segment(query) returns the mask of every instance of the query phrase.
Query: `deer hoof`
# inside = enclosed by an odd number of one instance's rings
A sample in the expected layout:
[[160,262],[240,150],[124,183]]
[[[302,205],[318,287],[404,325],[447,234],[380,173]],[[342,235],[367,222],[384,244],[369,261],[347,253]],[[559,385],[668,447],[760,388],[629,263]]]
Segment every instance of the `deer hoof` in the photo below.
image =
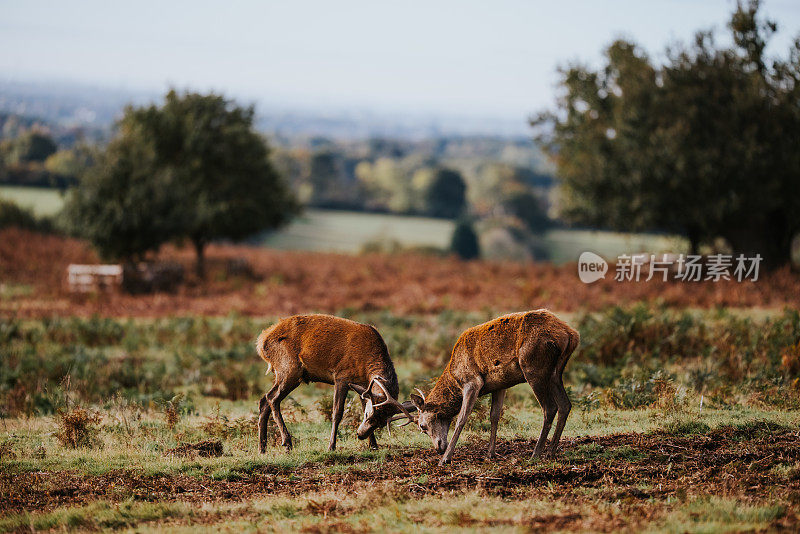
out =
[[451,460],[448,458],[442,457],[438,463],[438,464],[440,467],[445,465],[450,464]]

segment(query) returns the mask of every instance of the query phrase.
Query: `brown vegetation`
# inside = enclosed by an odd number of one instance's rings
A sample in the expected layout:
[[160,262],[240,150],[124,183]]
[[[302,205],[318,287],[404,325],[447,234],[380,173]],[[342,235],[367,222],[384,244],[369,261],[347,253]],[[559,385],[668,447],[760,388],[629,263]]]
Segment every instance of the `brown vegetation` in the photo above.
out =
[[[204,283],[192,278],[175,292],[133,296],[122,293],[71,295],[65,286],[67,264],[99,261],[85,242],[13,229],[0,230],[0,279],[5,284],[31,285],[31,292],[19,292],[0,301],[0,316],[41,317],[61,314],[147,317],[188,314],[223,315],[232,312],[256,316],[282,316],[311,311],[334,313],[345,308],[357,310],[390,309],[397,313],[435,313],[450,309],[473,310],[501,310],[547,308],[564,311],[595,309],[643,300],[659,300],[670,306],[720,307],[800,307],[800,276],[787,268],[770,273],[761,273],[758,282],[641,282],[615,283],[612,272],[605,279],[587,286],[578,280],[575,265],[527,264],[481,261],[463,262],[456,259],[416,255],[377,255],[354,256],[326,253],[290,252],[242,246],[216,245],[209,247],[209,275]],[[189,269],[193,261],[192,250],[165,247],[159,259],[181,262]],[[227,267],[231,260],[250,264],[255,277],[232,274]]]
[[64,447],[75,449],[81,447],[92,448],[99,444],[97,437],[99,430],[98,426],[102,418],[99,413],[90,411],[80,407],[76,407],[70,411],[60,414],[58,418],[59,429],[54,435]]

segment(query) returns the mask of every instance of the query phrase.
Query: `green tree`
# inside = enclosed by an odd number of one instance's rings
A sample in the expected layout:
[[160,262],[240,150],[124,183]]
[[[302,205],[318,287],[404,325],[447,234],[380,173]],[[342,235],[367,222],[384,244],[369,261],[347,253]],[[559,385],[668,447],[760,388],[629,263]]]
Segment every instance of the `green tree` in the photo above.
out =
[[158,167],[154,143],[147,130],[132,119],[129,110],[119,124],[118,134],[80,179],[79,185],[70,190],[60,218],[69,232],[89,240],[104,259],[131,261],[141,261],[148,252],[156,250],[163,244],[181,233],[178,187],[173,172]]
[[35,162],[43,162],[52,154],[56,152],[57,146],[50,136],[32,129],[11,142],[8,159],[8,162],[13,164]]
[[434,217],[455,218],[459,216],[464,212],[466,200],[466,185],[460,173],[456,171],[444,168],[438,168],[431,180],[426,196],[428,213]]
[[75,179],[81,175],[91,166],[93,154],[91,148],[84,146],[77,146],[72,148],[60,150],[52,154],[45,160],[44,165],[45,169],[51,173],[66,178]]
[[753,0],[746,5],[738,4],[729,24],[735,45],[722,49],[715,44],[711,32],[699,32],[692,43],[668,50],[666,64],[656,65],[634,44],[618,40],[606,50],[606,64],[597,71],[576,64],[561,71],[563,92],[556,112],[541,114],[533,123],[542,127],[536,136],[556,162],[561,185],[562,216],[576,223],[628,231],[659,230],[686,235],[694,251],[701,244],[723,236],[737,253],[760,254],[770,266],[788,262],[792,237],[800,230],[800,154],[792,145],[800,134],[800,40],[796,40],[786,60],[768,61],[763,51],[776,25],[758,18],[759,3]]
[[466,219],[462,219],[457,222],[452,236],[450,249],[461,258],[467,260],[478,258],[480,255],[480,249],[477,236],[474,230],[472,223]]
[[15,227],[38,232],[48,233],[53,230],[51,218],[37,218],[30,208],[19,206],[15,201],[0,198],[0,229],[11,227]]
[[549,218],[543,206],[541,199],[528,189],[518,188],[507,192],[502,203],[504,210],[524,223],[531,232],[538,233],[543,232],[552,226],[552,222]]
[[163,105],[127,109],[119,125],[119,133],[97,165],[89,172],[68,204],[68,218],[76,229],[84,223],[98,230],[84,232],[107,255],[126,258],[141,255],[167,241],[187,239],[193,244],[197,257],[197,274],[204,277],[204,252],[208,242],[218,239],[239,239],[284,223],[298,208],[295,198],[270,163],[267,142],[253,130],[253,107],[243,108],[218,95],[182,94],[170,90]]

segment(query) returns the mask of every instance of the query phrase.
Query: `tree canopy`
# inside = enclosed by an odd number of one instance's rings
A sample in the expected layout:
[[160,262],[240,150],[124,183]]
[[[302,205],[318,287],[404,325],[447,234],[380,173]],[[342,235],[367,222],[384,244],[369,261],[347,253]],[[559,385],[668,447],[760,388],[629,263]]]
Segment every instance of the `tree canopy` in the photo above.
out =
[[461,215],[466,206],[466,185],[460,173],[456,171],[444,168],[438,168],[431,179],[429,187],[426,194],[427,204],[429,214],[435,217],[451,218],[455,218]]
[[213,239],[240,239],[281,224],[298,209],[295,199],[282,179],[272,167],[266,141],[253,130],[253,107],[243,108],[218,95],[182,94],[170,90],[162,106],[128,107],[118,125],[118,133],[95,164],[86,174],[67,202],[65,215],[72,228],[91,240],[103,255],[118,258],[137,258],[171,240],[190,239],[197,252],[199,274],[203,274],[204,247]]
[[13,140],[7,147],[8,154],[6,156],[7,163],[16,164],[23,163],[36,162],[40,163],[44,161],[57,150],[57,145],[49,135],[35,130],[30,130]]
[[480,255],[480,248],[477,235],[470,220],[464,219],[460,219],[455,226],[451,239],[451,243],[450,250],[462,259],[467,260],[478,258]]
[[657,65],[634,43],[616,40],[605,52],[605,65],[596,71],[577,64],[561,70],[562,95],[554,112],[541,113],[533,122],[539,140],[556,162],[562,190],[561,210],[564,217],[575,223],[628,231],[658,230],[678,233],[689,238],[693,250],[722,236],[736,253],[761,254],[767,264],[776,265],[789,261],[791,239],[800,229],[800,152],[796,147],[800,124],[800,39],[795,41],[786,59],[769,59],[764,50],[777,25],[758,18],[758,1],[738,5],[728,25],[735,43],[730,47],[717,47],[712,32],[698,32],[693,42],[668,49],[665,64]]

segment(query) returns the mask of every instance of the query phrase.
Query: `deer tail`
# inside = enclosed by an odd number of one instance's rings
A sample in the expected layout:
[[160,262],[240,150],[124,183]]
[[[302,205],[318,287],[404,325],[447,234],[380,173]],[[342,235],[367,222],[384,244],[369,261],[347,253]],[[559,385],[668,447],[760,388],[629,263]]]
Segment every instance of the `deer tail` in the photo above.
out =
[[568,341],[566,346],[559,359],[557,366],[557,371],[560,376],[562,374],[570,357],[579,344],[580,342],[580,334],[575,330],[571,328],[567,329],[568,336]]
[[267,329],[262,331],[258,337],[256,343],[256,350],[259,356],[268,364],[267,369],[265,374],[267,375],[273,370],[273,366],[271,361],[270,361],[266,351],[266,344],[268,341],[268,336],[271,329]]

